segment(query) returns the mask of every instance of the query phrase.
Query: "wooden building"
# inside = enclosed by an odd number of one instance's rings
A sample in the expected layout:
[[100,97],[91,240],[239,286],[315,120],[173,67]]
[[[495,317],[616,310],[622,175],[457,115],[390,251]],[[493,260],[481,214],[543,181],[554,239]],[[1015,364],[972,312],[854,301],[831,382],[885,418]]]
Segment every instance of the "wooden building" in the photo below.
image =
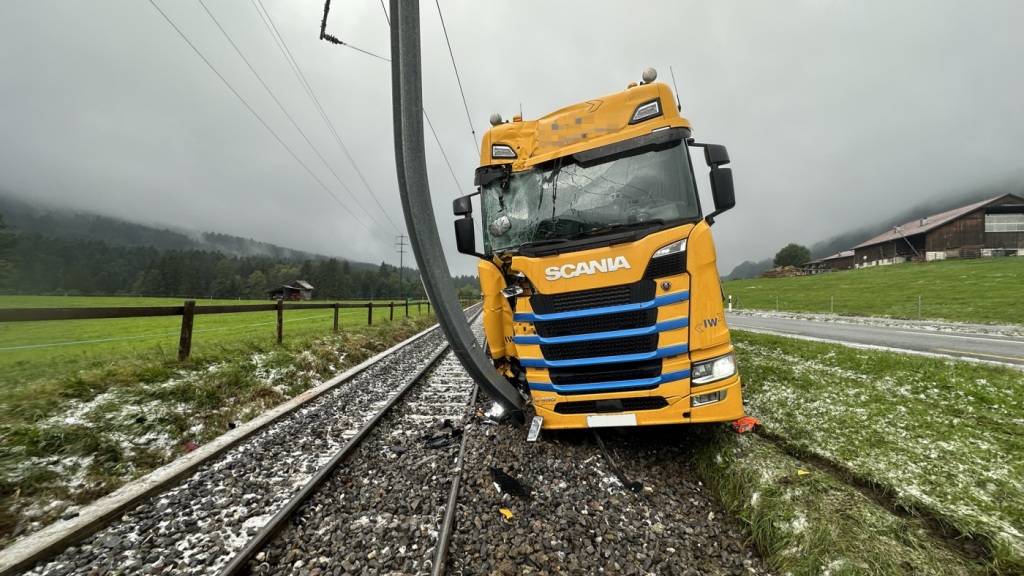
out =
[[302,280],[297,280],[292,283],[284,285],[268,292],[268,296],[274,300],[309,300],[312,298],[313,286],[307,282]]
[[803,269],[805,273],[811,275],[840,270],[845,270],[854,268],[855,258],[855,254],[854,250],[845,250],[820,259],[813,260],[804,265]]
[[892,264],[910,261],[930,261],[951,258],[968,258],[1024,255],[1024,198],[1010,193],[902,224],[854,247],[854,264],[858,267]]

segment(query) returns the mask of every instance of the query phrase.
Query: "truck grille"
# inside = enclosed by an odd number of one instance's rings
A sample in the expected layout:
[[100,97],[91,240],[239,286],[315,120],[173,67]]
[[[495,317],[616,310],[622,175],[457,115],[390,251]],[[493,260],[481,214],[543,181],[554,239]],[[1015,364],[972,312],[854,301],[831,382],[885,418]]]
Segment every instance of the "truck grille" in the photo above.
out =
[[657,318],[657,309],[652,309],[562,320],[540,321],[534,323],[537,334],[546,338],[618,330],[641,328],[655,325]]
[[549,368],[548,372],[552,383],[562,385],[593,383],[650,378],[660,376],[663,362],[659,359],[635,362],[565,368]]
[[668,402],[663,397],[657,396],[641,397],[608,400],[561,402],[556,404],[554,408],[555,412],[562,414],[603,413],[614,412],[627,412],[659,409],[668,406]]
[[676,275],[684,273],[686,268],[686,253],[682,252],[650,260],[645,273],[645,278],[654,280],[653,279]]
[[561,360],[651,352],[657,349],[659,334],[655,334],[586,342],[541,345],[541,352],[546,360]]
[[655,283],[649,280],[643,280],[636,283],[558,294],[535,294],[530,297],[530,301],[533,311],[540,314],[545,314],[644,302],[653,299],[655,295]]

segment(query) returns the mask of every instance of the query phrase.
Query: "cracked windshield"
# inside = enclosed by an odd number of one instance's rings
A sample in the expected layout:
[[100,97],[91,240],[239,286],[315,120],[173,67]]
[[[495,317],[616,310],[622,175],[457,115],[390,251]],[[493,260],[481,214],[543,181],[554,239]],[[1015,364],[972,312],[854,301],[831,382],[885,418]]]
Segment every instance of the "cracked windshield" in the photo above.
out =
[[636,226],[652,225],[697,218],[699,210],[686,147],[678,142],[665,147],[622,155],[585,165],[563,158],[526,171],[513,173],[506,179],[496,180],[482,188],[485,251],[489,252],[517,247],[530,243],[562,242]]

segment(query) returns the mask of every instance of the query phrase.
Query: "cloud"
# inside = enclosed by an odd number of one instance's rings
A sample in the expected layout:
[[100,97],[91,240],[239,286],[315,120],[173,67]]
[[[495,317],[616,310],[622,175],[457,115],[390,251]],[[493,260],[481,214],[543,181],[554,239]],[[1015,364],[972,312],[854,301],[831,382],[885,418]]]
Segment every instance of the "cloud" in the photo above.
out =
[[[622,88],[646,66],[656,66],[665,81],[673,65],[683,106],[700,140],[729,145],[737,187],[738,208],[717,220],[716,236],[723,273],[744,259],[762,259],[790,240],[808,244],[878,219],[892,211],[999,182],[1021,181],[1024,77],[1014,72],[1024,58],[1024,40],[1012,26],[1024,16],[1024,6],[1013,1],[977,3],[920,0],[911,2],[712,2],[440,2],[478,136],[492,111],[509,116],[522,106],[527,118]],[[318,40],[321,1],[263,2],[377,198],[373,200],[288,67],[250,2],[206,2],[351,192],[342,188],[277,108],[197,3],[156,1],[263,118],[346,206],[341,208],[235,98],[147,2],[72,3],[52,1],[0,4],[0,69],[0,188],[74,207],[137,220],[247,236],[306,250],[372,261],[396,259],[388,216],[402,227],[391,141],[390,76],[387,63]],[[477,156],[434,5],[422,1],[425,104],[458,178],[457,185],[428,133],[427,153],[438,222],[454,272],[473,272],[474,259],[454,253],[449,200],[471,187]],[[329,32],[373,52],[388,54],[388,30],[378,1],[334,2]]]

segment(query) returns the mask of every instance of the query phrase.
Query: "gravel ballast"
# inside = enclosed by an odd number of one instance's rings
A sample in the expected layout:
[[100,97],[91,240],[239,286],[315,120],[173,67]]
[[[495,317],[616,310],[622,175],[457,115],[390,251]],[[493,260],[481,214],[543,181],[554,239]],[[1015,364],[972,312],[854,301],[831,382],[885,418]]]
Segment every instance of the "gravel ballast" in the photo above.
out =
[[[474,384],[450,351],[380,422],[352,455],[299,511],[292,522],[250,565],[253,574],[430,574],[436,542],[456,464],[463,424]],[[473,330],[479,335],[480,326],[478,322]]]
[[[700,440],[685,427],[631,428],[599,431],[602,439],[621,472],[620,477],[601,451],[591,431],[542,432],[539,442],[526,442],[527,427],[483,424],[467,426],[466,462],[449,562],[448,574],[683,574],[767,574],[759,555],[746,543],[741,526],[718,506],[707,489],[695,478],[686,445]],[[518,497],[496,487],[494,467],[524,485],[530,497]],[[643,484],[628,487],[622,481]]]
[[167,492],[154,496],[78,545],[66,550],[49,562],[36,566],[27,574],[40,575],[77,574],[215,574],[304,482],[368,420],[419,366],[423,365],[446,342],[440,331],[434,330],[313,400],[202,467],[192,477]]

